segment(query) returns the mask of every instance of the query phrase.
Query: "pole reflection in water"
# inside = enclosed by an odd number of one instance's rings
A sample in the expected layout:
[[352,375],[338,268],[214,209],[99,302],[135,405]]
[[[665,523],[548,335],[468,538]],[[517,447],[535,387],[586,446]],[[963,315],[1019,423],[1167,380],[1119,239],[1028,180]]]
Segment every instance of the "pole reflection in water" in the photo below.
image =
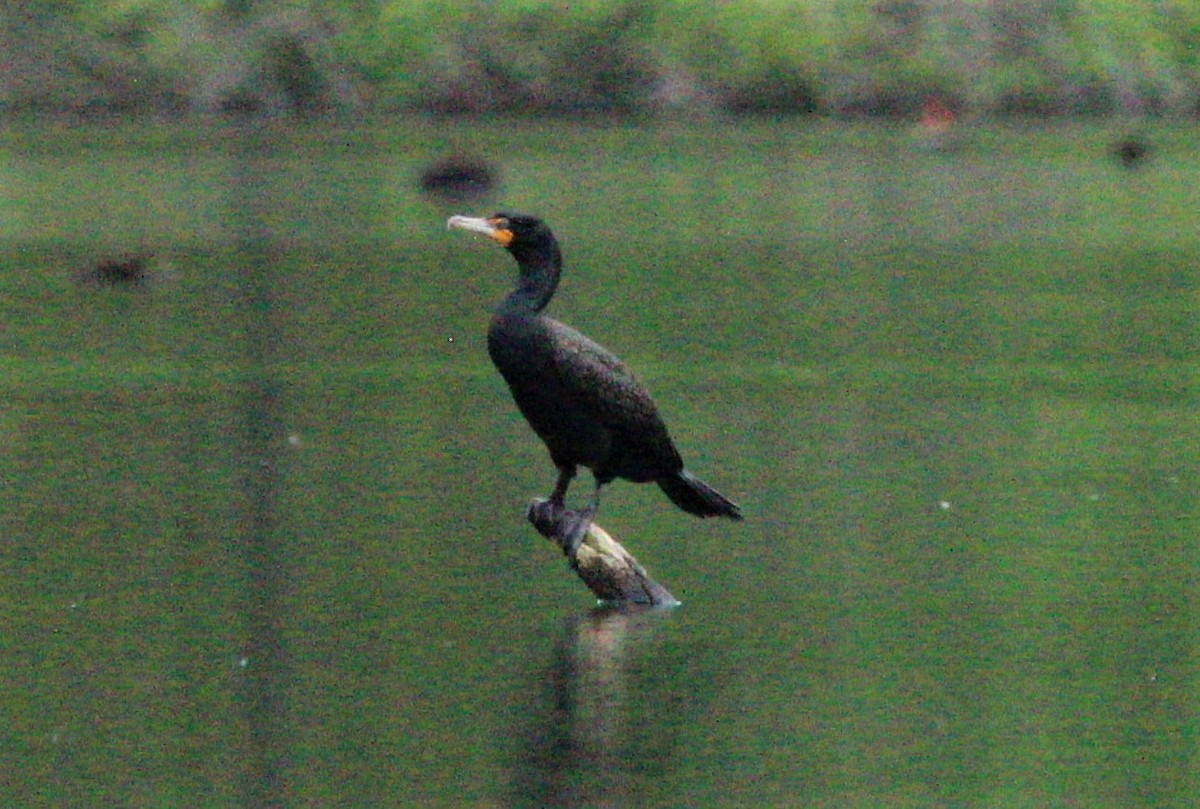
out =
[[511,805],[550,807],[621,807],[631,805],[632,775],[644,768],[648,759],[656,759],[655,768],[669,767],[674,746],[654,744],[655,731],[641,726],[657,713],[643,710],[639,702],[635,661],[652,661],[664,623],[671,613],[670,608],[639,606],[603,607],[569,620],[544,679],[544,694],[530,713],[532,723],[523,729],[526,739],[523,757],[517,768]]

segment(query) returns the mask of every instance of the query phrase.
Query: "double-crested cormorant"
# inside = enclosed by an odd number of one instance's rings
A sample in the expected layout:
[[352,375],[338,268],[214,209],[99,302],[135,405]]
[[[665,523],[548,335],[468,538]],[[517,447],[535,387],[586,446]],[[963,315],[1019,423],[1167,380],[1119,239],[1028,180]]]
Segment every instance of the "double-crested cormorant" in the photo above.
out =
[[577,331],[543,314],[558,285],[562,266],[561,252],[551,230],[536,217],[500,212],[488,218],[450,217],[447,226],[485,234],[509,250],[520,268],[517,286],[496,309],[488,332],[488,348],[492,360],[508,384],[519,409],[547,446],[560,475],[549,500],[560,509],[578,465],[592,469],[596,486],[590,507],[581,512],[568,546],[570,553],[578,546],[599,505],[600,487],[619,477],[638,483],[654,481],[679,508],[700,517],[722,516],[741,520],[740,507],[686,470],[648,391],[617,356]]

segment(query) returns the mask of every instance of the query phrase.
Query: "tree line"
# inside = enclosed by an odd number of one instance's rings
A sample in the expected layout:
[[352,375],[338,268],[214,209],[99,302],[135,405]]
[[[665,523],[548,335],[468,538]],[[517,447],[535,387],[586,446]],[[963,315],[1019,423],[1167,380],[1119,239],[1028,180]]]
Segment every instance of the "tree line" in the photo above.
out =
[[0,108],[8,112],[157,113],[230,112],[310,114],[421,111],[452,113],[573,113],[642,114],[708,111],[754,114],[910,115],[931,97],[955,110],[995,114],[1193,115],[1200,107],[1200,0],[563,0],[100,0],[92,2],[25,0],[0,7]]

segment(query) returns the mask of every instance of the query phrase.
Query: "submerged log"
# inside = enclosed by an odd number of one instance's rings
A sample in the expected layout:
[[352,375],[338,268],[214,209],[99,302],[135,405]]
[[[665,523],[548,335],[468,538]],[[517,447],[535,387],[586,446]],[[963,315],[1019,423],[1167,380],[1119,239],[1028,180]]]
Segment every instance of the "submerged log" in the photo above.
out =
[[144,284],[151,280],[153,274],[150,268],[152,254],[138,253],[128,253],[118,258],[110,258],[101,260],[77,273],[76,278],[79,282],[111,286],[136,286]]
[[422,173],[420,179],[420,187],[423,193],[440,196],[452,202],[467,202],[484,198],[496,188],[498,172],[484,160],[459,153],[442,159],[427,167]]
[[1111,146],[1110,153],[1126,167],[1132,169],[1143,165],[1152,152],[1152,146],[1145,140],[1135,136],[1127,136]]
[[652,579],[632,555],[608,533],[594,523],[590,525],[583,540],[572,555],[568,550],[568,542],[577,512],[556,507],[547,500],[537,499],[530,503],[526,517],[540,533],[560,548],[567,557],[572,568],[600,601],[613,605],[634,604],[661,606],[676,606],[681,603],[664,587]]

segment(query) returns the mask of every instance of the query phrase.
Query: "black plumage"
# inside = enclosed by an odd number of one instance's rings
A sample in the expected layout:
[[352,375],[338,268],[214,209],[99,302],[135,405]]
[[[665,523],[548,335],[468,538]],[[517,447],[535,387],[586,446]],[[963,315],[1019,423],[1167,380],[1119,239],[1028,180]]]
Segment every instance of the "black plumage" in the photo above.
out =
[[560,474],[550,500],[562,508],[566,491],[579,466],[591,468],[597,482],[591,506],[584,511],[579,538],[598,507],[600,487],[620,477],[638,483],[655,482],[678,507],[699,517],[722,516],[741,520],[740,507],[687,471],[649,392],[617,356],[579,332],[543,314],[556,290],[562,269],[562,256],[554,235],[540,219],[519,214],[499,213],[487,218],[451,217],[448,225],[485,234],[507,248],[519,264],[518,285],[496,309],[487,335],[490,357],[508,384],[521,412],[546,445]]

